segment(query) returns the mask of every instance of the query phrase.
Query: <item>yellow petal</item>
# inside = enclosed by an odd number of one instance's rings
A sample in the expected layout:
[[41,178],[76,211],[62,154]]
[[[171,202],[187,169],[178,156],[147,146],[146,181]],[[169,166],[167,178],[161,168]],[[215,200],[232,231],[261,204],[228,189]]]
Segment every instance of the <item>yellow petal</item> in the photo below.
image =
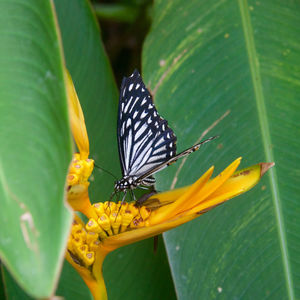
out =
[[216,190],[231,176],[238,166],[240,164],[241,158],[238,158],[225,169],[225,170],[212,180],[208,181],[211,176],[214,168],[212,167],[196,182],[186,190],[184,194],[177,200],[173,203],[162,207],[153,212],[153,213],[149,219],[149,223],[152,225],[156,224],[161,223],[175,217],[177,215],[185,213],[183,212],[188,212],[194,207],[203,201],[211,194]]
[[67,192],[67,200],[68,202],[75,211],[79,211],[85,215],[89,218],[93,218],[97,219],[97,214],[93,206],[91,205],[88,193],[88,187],[89,183],[87,182],[84,184],[78,184],[74,186],[70,186],[69,190]]
[[[210,195],[226,182],[234,172],[240,164],[241,158],[238,158],[232,163],[223,171],[217,176],[207,183],[202,190],[198,190],[196,194],[194,195],[195,199],[192,204],[198,204],[205,200]],[[191,206],[194,207],[194,206],[195,205]]]
[[226,201],[247,191],[257,184],[265,172],[275,164],[272,163],[262,163],[240,170],[236,171],[223,185],[198,205],[193,208],[189,213],[201,213],[205,212],[214,207]]
[[[98,270],[94,270],[94,268],[93,267],[93,272],[75,262],[69,252],[67,250],[65,257],[66,259],[74,268],[80,275],[88,287],[93,296],[93,300],[107,300],[107,294],[102,273],[102,260],[101,262],[100,269],[98,266]],[[96,265],[99,266],[99,264]]]
[[195,214],[191,215],[180,216],[170,221],[164,222],[164,223],[151,226],[147,227],[140,228],[133,230],[124,232],[117,235],[111,236],[104,240],[101,245],[105,250],[105,251],[110,252],[118,248],[132,243],[138,241],[152,237],[187,222],[199,216]]
[[67,86],[68,102],[69,114],[72,132],[74,138],[80,153],[81,159],[87,159],[89,154],[89,142],[83,114],[78,97],[77,96],[75,88],[73,84],[72,79],[68,71],[65,68]]
[[[187,191],[190,187],[191,186],[184,186],[186,187],[178,188],[173,190],[162,192],[158,194],[155,194],[148,199],[158,199],[159,199],[160,203],[164,204],[165,203],[171,203],[179,199],[180,196]],[[147,202],[148,200],[145,202],[145,206],[147,206],[148,208]]]
[[[211,176],[213,172],[214,167],[212,167],[205,173],[191,186],[173,203],[162,207],[153,212],[149,219],[149,224],[154,225],[163,222],[172,218],[183,210],[189,209],[192,204],[190,200],[195,198],[191,197],[197,190],[201,190],[205,185]],[[158,195],[159,199],[161,197]]]

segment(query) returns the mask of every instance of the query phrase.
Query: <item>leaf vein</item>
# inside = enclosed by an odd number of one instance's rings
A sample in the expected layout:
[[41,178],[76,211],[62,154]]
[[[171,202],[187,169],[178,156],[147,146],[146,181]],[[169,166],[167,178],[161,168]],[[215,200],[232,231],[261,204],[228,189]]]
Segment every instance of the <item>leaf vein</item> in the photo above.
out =
[[[249,65],[254,89],[255,97],[262,137],[262,141],[267,161],[274,162],[274,157],[271,145],[272,145],[266,110],[265,100],[263,91],[260,68],[254,40],[254,35],[251,22],[251,18],[249,12],[249,6],[246,0],[238,0],[239,5],[246,47],[248,54]],[[280,192],[279,191],[277,175],[275,169],[277,168],[272,168],[269,173],[269,177],[273,201],[278,229],[279,240],[282,254],[282,258],[286,281],[287,288],[289,299],[295,300],[292,276],[289,261],[288,249],[284,223],[284,219],[281,204]]]

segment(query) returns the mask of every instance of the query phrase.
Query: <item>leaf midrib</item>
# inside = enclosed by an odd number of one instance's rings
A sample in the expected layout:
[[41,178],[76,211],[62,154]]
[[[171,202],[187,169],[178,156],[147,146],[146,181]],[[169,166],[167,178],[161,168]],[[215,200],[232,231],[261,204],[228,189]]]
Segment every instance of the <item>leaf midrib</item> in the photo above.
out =
[[[274,157],[273,152],[270,146],[271,144],[272,146],[270,132],[268,124],[268,118],[266,113],[265,100],[263,90],[258,59],[256,51],[254,37],[249,10],[249,6],[246,0],[238,0],[240,10],[245,41],[248,54],[249,65],[252,79],[259,121],[261,129],[263,146],[266,158],[268,162],[274,162]],[[276,219],[278,230],[279,241],[282,254],[282,258],[287,288],[289,299],[293,300],[295,299],[292,276],[289,261],[287,242],[286,238],[283,214],[281,204],[280,194],[278,184],[277,175],[273,167],[269,172],[269,177]]]

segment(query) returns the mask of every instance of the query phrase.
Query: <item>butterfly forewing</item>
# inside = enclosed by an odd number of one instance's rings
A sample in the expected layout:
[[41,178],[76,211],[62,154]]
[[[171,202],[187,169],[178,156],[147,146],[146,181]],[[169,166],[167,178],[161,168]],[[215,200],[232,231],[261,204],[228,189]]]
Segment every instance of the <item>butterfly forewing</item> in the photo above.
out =
[[121,163],[123,176],[133,176],[137,178],[142,176],[152,170],[176,155],[176,137],[166,121],[158,113],[153,103],[152,97],[146,88],[137,69],[131,76],[123,79],[120,94],[118,117],[118,124],[117,128],[119,154]]

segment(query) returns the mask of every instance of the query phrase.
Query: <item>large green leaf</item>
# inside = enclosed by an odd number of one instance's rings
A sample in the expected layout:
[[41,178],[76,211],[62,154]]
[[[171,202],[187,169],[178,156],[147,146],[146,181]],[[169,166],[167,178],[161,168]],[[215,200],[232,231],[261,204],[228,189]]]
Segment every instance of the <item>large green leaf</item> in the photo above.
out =
[[64,248],[71,220],[71,215],[64,205],[64,187],[67,170],[71,157],[71,142],[69,130],[63,71],[63,62],[58,31],[51,1],[16,0],[16,1],[0,0],[0,9],[0,139],[1,143],[0,166],[1,185],[0,190],[0,225],[1,229],[0,242],[0,256],[2,261],[20,284],[27,292],[36,297],[49,297],[53,291],[64,253]]
[[159,111],[168,119],[178,138],[178,148],[183,149],[195,143],[203,131],[208,128],[225,113],[230,110],[229,114],[205,136],[220,135],[218,140],[210,143],[188,158],[178,173],[180,162],[157,175],[161,189],[169,189],[176,175],[176,186],[192,183],[210,165],[215,164],[218,172],[237,157],[243,156],[243,166],[254,164],[261,161],[275,161],[276,165],[263,180],[261,184],[246,194],[210,212],[194,221],[164,235],[177,295],[181,299],[298,299],[300,295],[300,267],[299,262],[300,208],[298,179],[300,170],[299,155],[299,128],[298,123],[300,107],[300,46],[299,42],[300,26],[300,4],[294,1],[177,1],[155,1],[152,29],[145,43],[143,54],[143,69],[146,83],[152,88]]
[[[120,172],[120,166],[117,148],[116,128],[117,116],[118,90],[114,81],[109,63],[100,38],[99,29],[88,2],[84,0],[56,0],[55,5],[62,34],[65,57],[67,66],[73,78],[85,116],[91,148],[91,157],[95,159],[97,164],[118,176]],[[125,247],[111,253],[104,263],[104,277],[108,290],[109,299],[134,299],[137,294],[145,299],[153,299],[152,295],[160,295],[164,298],[174,299],[175,295],[163,244],[160,244],[157,255],[153,253],[153,241],[149,240],[138,244]],[[106,201],[113,190],[113,178],[107,174],[94,169],[95,180],[90,183],[90,197],[92,202]],[[64,269],[57,294],[74,299],[82,299],[83,295],[79,285],[77,289],[67,288],[73,281],[78,283],[78,274]],[[89,297],[88,293],[84,294]]]
[[[116,163],[118,159],[116,133],[116,124],[118,93],[107,57],[100,39],[100,31],[98,25],[87,0],[64,1],[56,0],[55,4],[62,36],[66,65],[70,72],[84,112],[86,124],[90,142],[90,153],[91,158],[95,159],[96,164],[113,173],[118,175],[120,168]],[[95,168],[94,175],[94,182],[90,185],[91,200],[94,202],[107,200],[113,188],[113,178],[108,174]]]

